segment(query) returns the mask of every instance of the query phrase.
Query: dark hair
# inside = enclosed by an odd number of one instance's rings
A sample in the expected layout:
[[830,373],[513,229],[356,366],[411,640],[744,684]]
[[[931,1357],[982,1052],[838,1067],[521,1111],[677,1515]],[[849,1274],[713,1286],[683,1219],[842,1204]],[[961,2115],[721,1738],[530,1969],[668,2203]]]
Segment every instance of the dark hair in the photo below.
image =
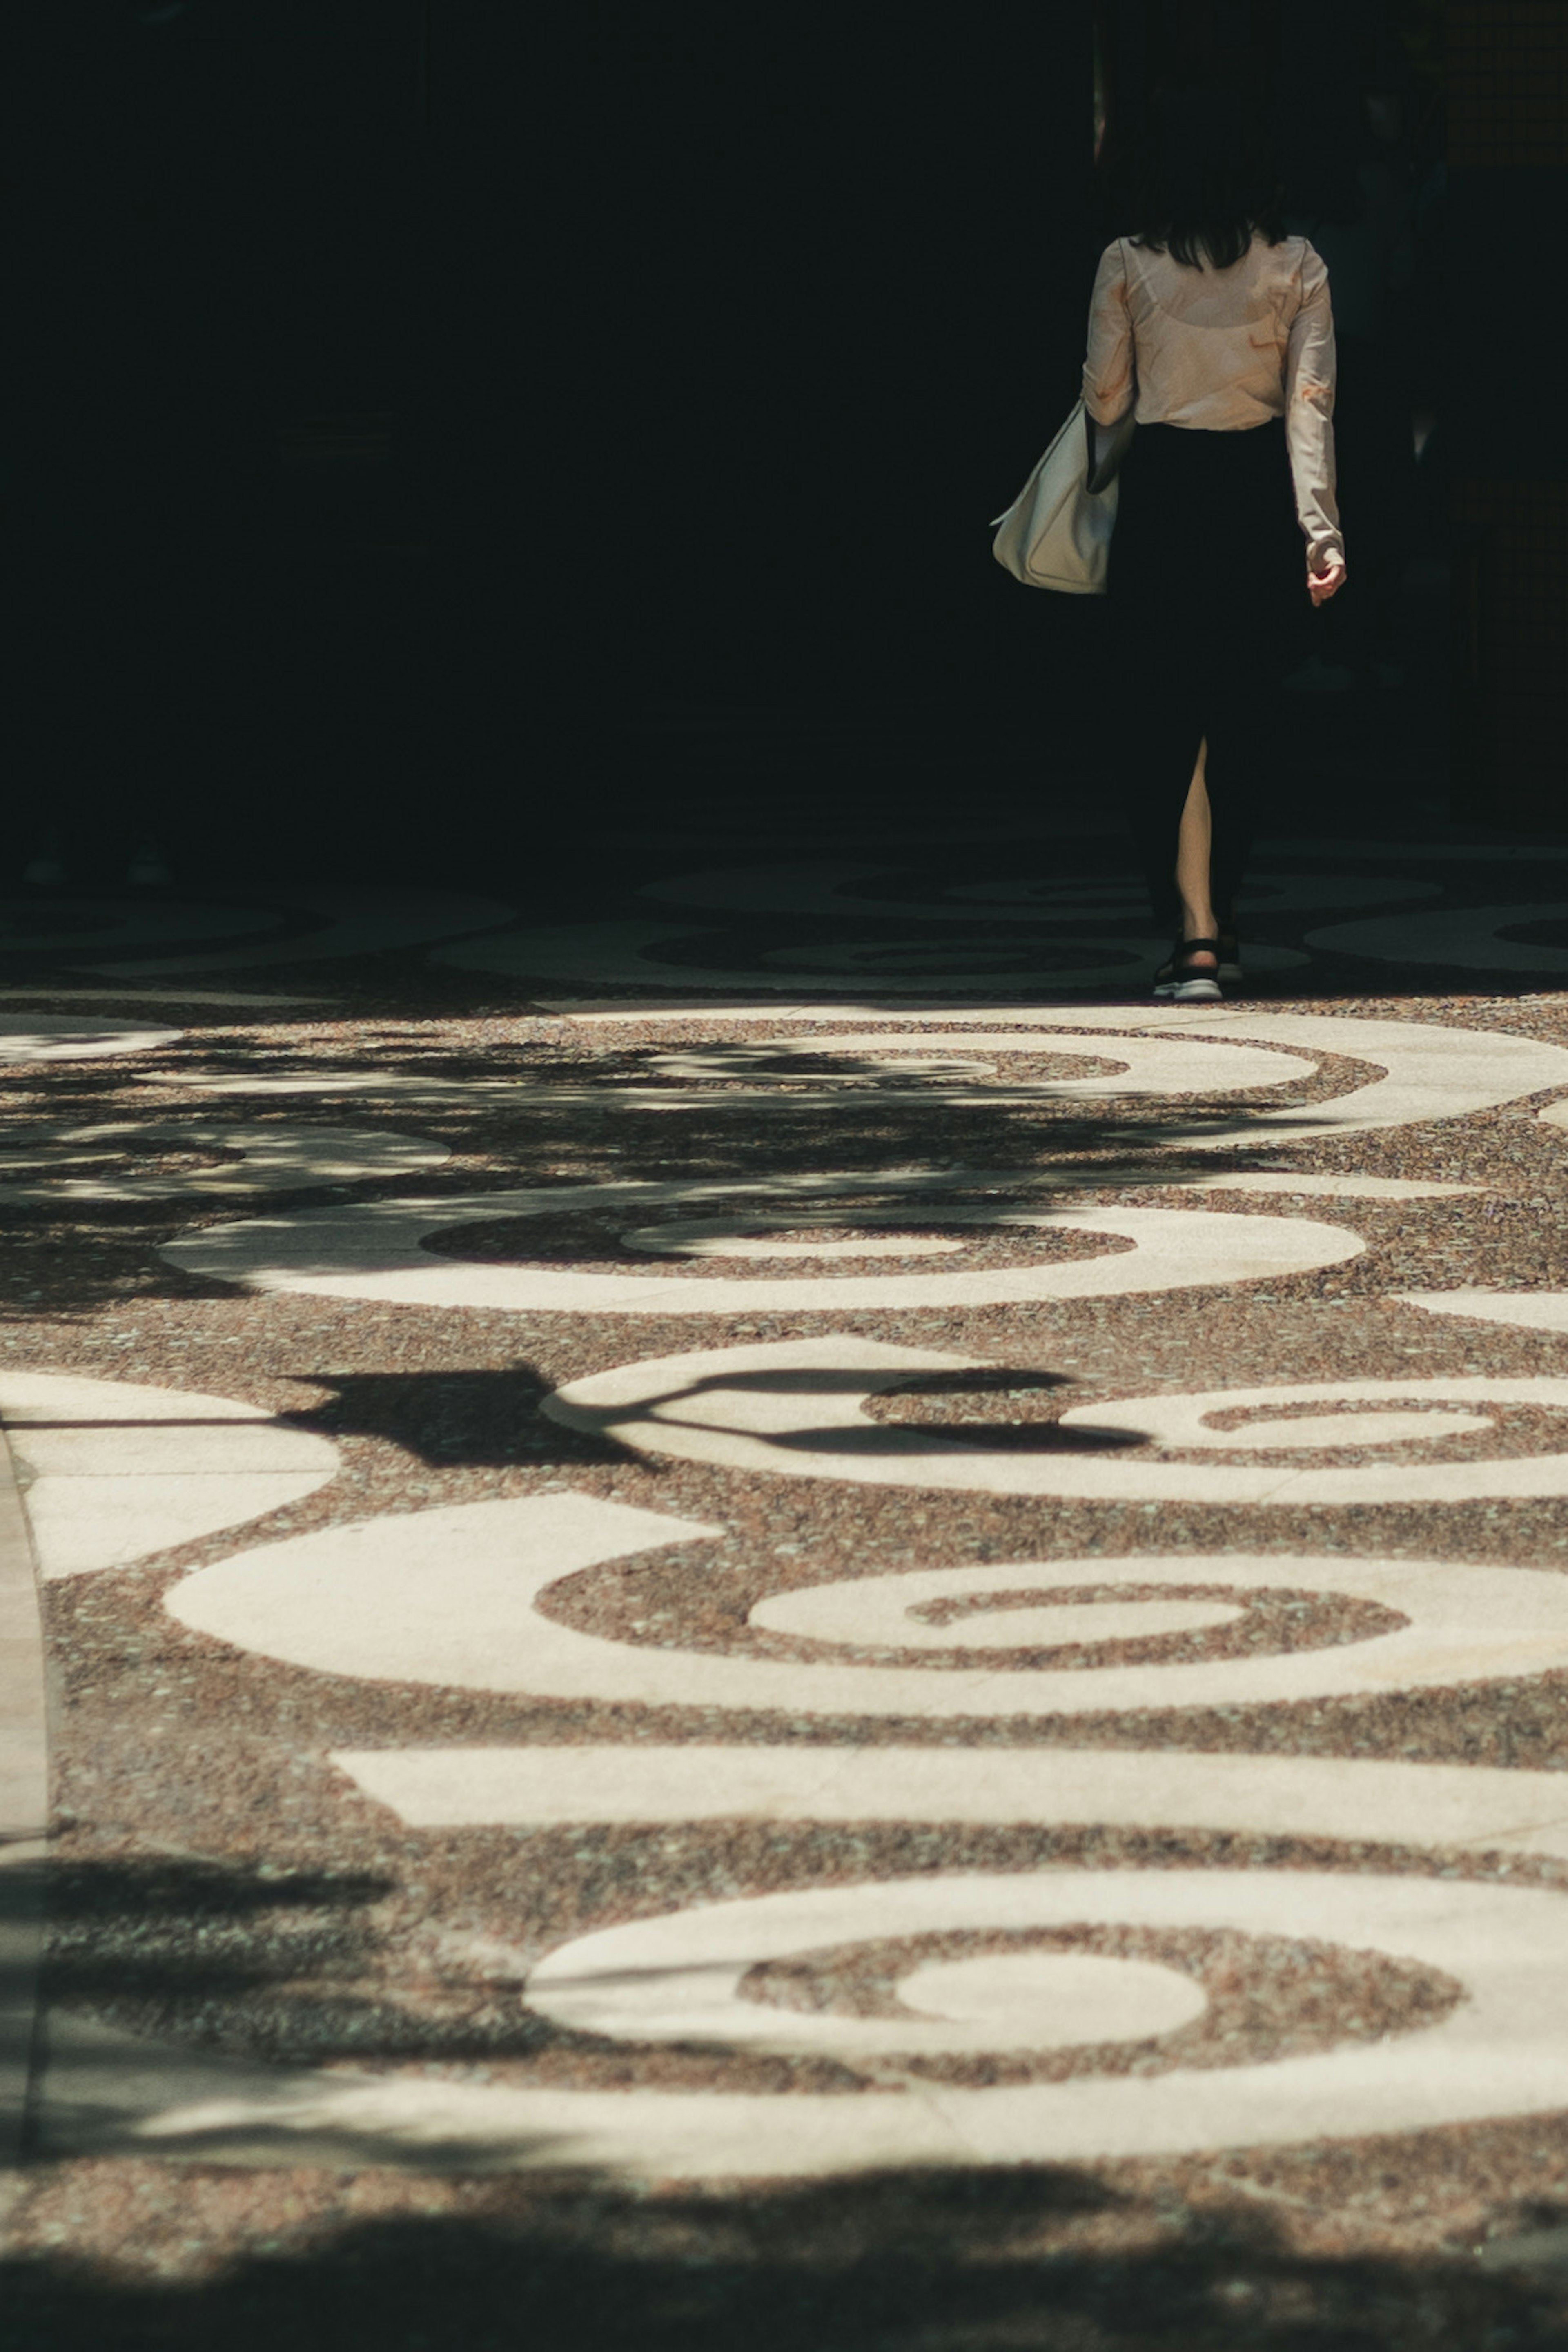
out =
[[1244,257],[1257,233],[1270,246],[1283,242],[1285,190],[1263,114],[1242,92],[1221,89],[1164,89],[1152,94],[1145,128],[1112,176],[1119,210],[1132,224],[1128,241],[1163,253],[1190,267],[1226,269]]

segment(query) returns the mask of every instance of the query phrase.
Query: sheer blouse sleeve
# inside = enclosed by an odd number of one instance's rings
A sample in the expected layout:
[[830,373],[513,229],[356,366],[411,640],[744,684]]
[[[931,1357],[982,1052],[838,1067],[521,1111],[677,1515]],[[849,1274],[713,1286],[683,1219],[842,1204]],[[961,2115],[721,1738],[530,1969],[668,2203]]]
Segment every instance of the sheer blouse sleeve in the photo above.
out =
[[1312,568],[1321,572],[1331,562],[1345,562],[1338,505],[1333,418],[1336,381],[1336,349],[1328,268],[1310,243],[1301,268],[1301,302],[1289,326],[1285,367],[1287,435],[1298,516]]
[[1088,336],[1088,352],[1083,372],[1083,396],[1087,412],[1098,425],[1111,425],[1121,421],[1134,406],[1137,397],[1136,354],[1127,297],[1125,260],[1119,239],[1104,248],[1091,294]]

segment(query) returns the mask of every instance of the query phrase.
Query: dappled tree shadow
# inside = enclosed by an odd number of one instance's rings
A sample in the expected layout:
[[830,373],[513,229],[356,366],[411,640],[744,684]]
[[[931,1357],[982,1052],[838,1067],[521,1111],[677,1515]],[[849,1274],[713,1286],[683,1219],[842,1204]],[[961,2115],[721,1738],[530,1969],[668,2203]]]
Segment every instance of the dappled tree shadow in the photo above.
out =
[[138,1857],[122,1861],[54,1861],[44,1882],[51,1945],[43,1969],[46,1992],[51,1999],[88,2000],[175,1995],[197,2002],[300,1970],[307,1938],[290,1935],[272,1955],[250,1932],[260,1915],[282,1915],[306,1927],[311,1962],[350,1959],[363,1941],[354,1916],[392,1894],[396,1882],[382,1874],[267,1868],[247,1869],[194,1859]]
[[[205,2127],[151,2158],[111,2082],[97,2116],[79,2108],[63,2137],[13,2178],[12,2228],[0,2277],[6,2352],[262,2351],[331,2352],[1543,2352],[1568,2340],[1568,2211],[1547,2201],[1513,2210],[1514,2236],[1484,2251],[1336,2258],[1291,2246],[1268,2209],[1216,2172],[1184,2197],[1139,2168],[910,2168],[805,2183],[628,2184],[539,2144],[517,2152],[531,2171],[508,2173],[489,2147],[413,2148],[268,2124]],[[48,1898],[57,1929],[122,1924],[132,1934],[121,1959],[101,1950],[55,1988],[94,2003],[157,1984],[201,1995],[229,1980],[223,1951],[159,1949],[138,1927],[239,1928],[271,1915],[324,1916],[347,1951],[392,1883],[376,1873],[239,1867],[164,1856],[60,1865]],[[190,2084],[159,2067],[159,2048],[193,2065],[202,2095],[223,2095],[209,2050],[129,2042],[90,2060],[86,2094],[118,2064],[145,2076],[154,2098],[177,2105]],[[286,1937],[271,1965],[283,1979],[300,1958]],[[50,2213],[76,2199],[77,2223],[62,2231]],[[411,2058],[393,2032],[385,2054]]]
[[[380,1874],[143,1856],[121,1860],[67,1860],[25,1874],[46,1930],[24,2147],[35,2162],[140,2156],[150,2127],[163,2156],[212,2164],[227,2160],[382,2167],[489,2169],[490,2148],[458,2133],[409,2146],[373,2125],[297,2117],[290,2104],[337,2079],[318,2070],[345,2062],[358,2082],[388,2063],[412,2066],[516,2057],[560,2037],[547,2021],[523,2006],[520,1986],[484,1985],[477,2000],[471,1976],[410,1999],[386,1978],[382,1963],[397,1937],[398,1881]],[[32,1990],[17,1973],[16,2006],[25,2016]],[[20,1915],[13,1899],[0,1927]]]
[[[1286,2250],[1266,2215],[1236,2207],[1131,2231],[1123,2249],[1100,2254],[1051,2246],[1079,2224],[1114,2226],[1124,2199],[1082,2173],[1045,2168],[890,2174],[741,2194],[668,2192],[648,2200],[608,2183],[573,2194],[540,2182],[471,2183],[455,2213],[395,2212],[328,2231],[311,2244],[298,2223],[214,2279],[190,2286],[98,2275],[88,2263],[42,2255],[16,2257],[0,2270],[10,2352],[141,2352],[141,2347],[361,2352],[1490,2352],[1561,2345],[1568,2291],[1545,2277],[1488,2273],[1468,2257],[1320,2260]],[[301,2176],[291,2175],[289,2202],[298,2213]]]

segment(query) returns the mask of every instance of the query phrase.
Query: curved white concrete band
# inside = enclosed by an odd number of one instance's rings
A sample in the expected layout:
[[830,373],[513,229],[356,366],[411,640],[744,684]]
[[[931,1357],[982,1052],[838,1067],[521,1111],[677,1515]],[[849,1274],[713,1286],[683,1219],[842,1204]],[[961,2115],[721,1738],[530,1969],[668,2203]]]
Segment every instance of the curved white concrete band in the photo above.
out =
[[[502,1095],[510,1107],[592,1101],[597,1106],[663,1110],[711,1106],[712,1095],[700,1090],[599,1079],[580,1085],[524,1087],[510,1081],[475,1080],[448,1086],[395,1074],[325,1070],[309,1073],[241,1075],[165,1072],[138,1073],[139,1082],[151,1087],[174,1086],[222,1097],[357,1097],[368,1101],[467,1109],[476,1101]],[[1485,1191],[1488,1187],[1338,1173],[1279,1174],[1239,1171],[1194,1180],[1190,1189],[1278,1192],[1349,1198],[1422,1198]],[[889,1075],[876,1084],[878,1103],[910,1101],[936,1107],[955,1102],[984,1108],[1035,1096],[1037,1088],[994,1084],[963,1094],[953,1073],[962,1057],[946,1055],[948,1086],[927,1078],[919,1089],[899,1090],[889,1081],[898,1057],[889,1053]],[[1029,1188],[1080,1189],[1095,1181],[1066,1170],[1028,1171]],[[1115,1184],[1178,1182],[1185,1171],[1117,1168]],[[1180,1149],[1182,1140],[1150,1133],[1149,1150]],[[1094,1058],[1115,1058],[1120,1038],[1109,1037]],[[812,1081],[831,1087],[863,1082],[829,1076]],[[780,1081],[775,1076],[750,1090],[765,1097]],[[793,1039],[778,1043],[803,1052],[823,1050]],[[1247,1139],[1271,1145],[1279,1139],[1268,1133]],[[1185,1139],[1194,1150],[1205,1148],[1200,1135]],[[1043,1050],[1037,1038],[1018,1050]],[[580,1017],[595,1023],[605,1016],[595,1012]],[[741,1018],[732,1008],[724,1008],[727,1021]],[[674,1053],[664,1059],[672,1065],[683,1057]],[[1556,1106],[1540,1114],[1551,1119]]]
[[259,1516],[301,1498],[335,1475],[340,1456],[329,1439],[280,1423],[261,1409],[223,1397],[134,1383],[0,1370],[0,1420],[27,1478],[24,1498],[42,1574],[47,1580],[129,1565],[134,1559]]
[[[1160,1004],[1147,1007],[987,1006],[984,1017],[993,1030],[1100,1034],[1113,1055],[1115,1036],[1155,1032],[1334,1054],[1379,1065],[1382,1076],[1308,1110],[1262,1110],[1189,1129],[1174,1126],[1150,1145],[1192,1150],[1285,1145],[1458,1117],[1568,1086],[1568,1049],[1523,1038],[1433,1022],[1404,1022],[1314,1014],[1263,1013],[1226,1006]],[[837,1025],[879,1020],[900,1024],[883,1038],[916,1033],[922,1023],[942,1026],[943,1051],[963,1052],[964,1039],[950,1024],[973,1017],[972,1008],[932,1001],[917,1008],[865,1001],[826,1007],[800,1002],[790,1006],[708,1003],[676,1007],[599,1003],[556,1007],[595,1027],[633,1019],[690,1021],[694,1013],[727,1024],[788,1018]]]
[[[640,885],[637,896],[661,903],[721,912],[823,916],[889,921],[973,922],[978,915],[1013,921],[1046,910],[1071,919],[1148,922],[1148,906],[1142,888],[1127,877],[1081,878],[1040,877],[953,885],[941,899],[857,896],[856,882],[889,881],[909,864],[807,860],[772,866],[708,869]],[[1259,872],[1251,875],[1237,905],[1239,913],[1278,912],[1371,905],[1438,896],[1440,886],[1426,880],[1345,875],[1291,875]],[[924,887],[924,877],[915,877],[910,888]]]
[[176,1028],[98,1022],[68,1016],[19,1014],[0,1016],[0,1065],[107,1057],[142,1051],[177,1041],[184,1033]]
[[[774,1238],[812,1226],[842,1227],[845,1211],[793,1209],[776,1214],[668,1220],[660,1224],[626,1229],[619,1237],[623,1245],[657,1255],[697,1256],[794,1257],[912,1256],[952,1254],[963,1247],[962,1242],[910,1236],[910,1210],[853,1210],[855,1238],[837,1241],[803,1241]],[[1120,1192],[1146,1186],[1183,1192],[1233,1192],[1294,1198],[1395,1200],[1440,1197],[1486,1191],[1485,1187],[1402,1180],[1245,1171],[1194,1178],[1177,1169],[1118,1167],[1100,1171],[1105,1180],[1098,1189]],[[1086,1191],[1095,1189],[1084,1175],[1051,1170],[1029,1180],[1043,1190]],[[902,1237],[880,1242],[868,1237],[883,1225],[905,1227]]]
[[1431,1314],[1478,1321],[1510,1328],[1537,1329],[1555,1333],[1568,1333],[1568,1291],[1489,1291],[1477,1287],[1436,1293],[1407,1292],[1392,1294],[1398,1303]]
[[377,1069],[337,1070],[323,1066],[281,1071],[264,1069],[252,1072],[141,1071],[135,1074],[137,1084],[147,1087],[174,1088],[217,1097],[364,1098],[367,1102],[436,1108],[473,1108],[476,1105],[532,1103],[543,1097],[584,1099],[587,1089],[531,1088],[512,1078],[445,1081]]
[[646,1920],[577,1939],[542,1962],[531,1981],[537,2003],[606,2004],[615,1978],[656,1969],[676,1994],[707,1991],[717,1969],[846,1940],[966,1925],[975,1931],[1103,1923],[1313,1937],[1425,1966],[1461,1983],[1468,1997],[1434,2026],[1389,2040],[1250,2064],[972,2090],[934,2083],[847,2096],[500,2088],[406,2077],[299,2076],[267,2097],[214,2099],[153,2116],[140,2128],[149,2145],[238,2135],[248,2126],[306,2136],[372,2135],[401,2151],[453,2141],[491,2149],[517,2168],[602,2167],[615,2174],[670,2178],[810,2177],[889,2165],[1058,2163],[1352,2137],[1556,2111],[1568,2105],[1568,1896],[1551,1891],[1354,1873],[1173,1871],[930,1877],[755,1898]]
[[[1072,1917],[1047,1903],[1037,1914],[1031,1897],[1048,1881],[983,1878],[891,1882],[725,1904],[611,1929],[574,1941],[540,1963],[527,1980],[527,2006],[570,2030],[642,2042],[677,2042],[793,2053],[924,2053],[1070,2046],[1079,2036],[1062,2037],[1027,2009],[997,2018],[932,2022],[912,2014],[893,2018],[792,2011],[742,1998],[740,1980],[760,1962],[876,1938],[986,1927],[1036,1927],[1068,1924]],[[1188,1979],[1189,1998],[1163,2031],[1189,2021],[1207,2007],[1206,1997]],[[886,1925],[869,1924],[878,1903],[886,1904]],[[1139,2038],[1143,2017],[1134,2017],[1132,2033],[1113,2038]],[[1104,1898],[1104,1880],[1092,1890],[1091,1900]]]
[[[1306,1111],[1262,1110],[1178,1139],[1184,1147],[1198,1150],[1276,1141],[1294,1143],[1462,1116],[1531,1094],[1568,1085],[1568,1049],[1447,1024],[1308,1014],[1232,1013],[1223,1006],[1161,1006],[1115,1016],[1117,1027],[1178,1029],[1195,1034],[1331,1053],[1382,1065],[1383,1076]],[[1057,1008],[1038,1019],[1079,1032],[1105,1023],[1104,1013]]]
[[[1208,1192],[1231,1191],[1300,1198],[1316,1197],[1385,1201],[1446,1197],[1483,1192],[1492,1188],[1483,1185],[1344,1174],[1331,1175],[1284,1171],[1264,1172],[1243,1171],[1184,1181],[1179,1190]],[[1159,1171],[1148,1171],[1143,1181],[1161,1181]],[[1120,1181],[1130,1181],[1122,1171],[1118,1171]]]
[[[0,1177],[25,1169],[41,1171],[22,1181],[0,1181],[0,1201],[45,1206],[62,1202],[235,1195],[291,1190],[411,1172],[442,1164],[452,1156],[447,1147],[379,1130],[273,1124],[252,1127],[133,1119],[29,1130],[26,1150],[0,1152]],[[62,1162],[87,1160],[121,1151],[130,1139],[175,1150],[225,1150],[241,1153],[238,1162],[174,1172],[76,1177],[57,1171]]]
[[[821,1477],[851,1483],[1105,1500],[1309,1507],[1366,1503],[1434,1503],[1568,1495],[1568,1451],[1498,1459],[1317,1468],[1135,1461],[1111,1454],[994,1453],[926,1431],[891,1427],[865,1414],[864,1403],[915,1372],[982,1369],[984,1359],[892,1347],[844,1333],[645,1360],[569,1383],[544,1402],[543,1412],[568,1425],[605,1434],[644,1453],[788,1476]],[[1065,1428],[1126,1433],[1133,1441],[1234,1409],[1367,1403],[1542,1405],[1568,1412],[1568,1378],[1348,1381],[1207,1391],[1185,1398],[1143,1397],[1075,1408],[1061,1417]],[[1289,1448],[1289,1421],[1270,1444]],[[1349,1443],[1368,1442],[1358,1426]]]
[[[933,1075],[984,1074],[991,1057],[1047,1054],[1114,1062],[1113,1074],[1024,1081],[1028,1092],[1044,1099],[1204,1096],[1263,1087],[1303,1084],[1315,1074],[1316,1063],[1241,1044],[1182,1038],[1108,1038],[1101,1044],[1059,1043],[1014,1029],[967,1031],[946,1050],[935,1048]],[[921,1076],[928,1045],[922,1039],[890,1036],[884,1030],[782,1039],[763,1044],[693,1045],[655,1057],[651,1066],[669,1075],[704,1079],[743,1075],[753,1081],[770,1076],[803,1083],[794,1066],[801,1057],[851,1056],[877,1076]]]
[[[292,891],[265,914],[268,930],[302,914],[318,918],[315,927],[237,949],[197,951],[174,956],[141,958],[127,963],[100,962],[83,967],[111,978],[237,970],[294,962],[309,962],[423,945],[495,928],[516,918],[513,907],[467,893],[350,885],[317,886]],[[213,927],[203,926],[205,934],[216,935]]]
[[[721,1529],[571,1493],[380,1517],[253,1548],[196,1571],[169,1591],[164,1605],[180,1622],[250,1652],[326,1674],[620,1705],[719,1707],[806,1716],[944,1719],[1079,1715],[1110,1710],[1289,1703],[1513,1677],[1568,1667],[1568,1580],[1554,1572],[1436,1562],[1229,1555],[1122,1557],[988,1564],[803,1587],[763,1599],[751,1613],[757,1627],[834,1644],[907,1648],[910,1664],[875,1664],[830,1654],[808,1660],[622,1642],[563,1622],[542,1606],[553,1587],[585,1567],[668,1545],[716,1540]],[[1016,1668],[992,1664],[984,1652],[1166,1632],[1158,1602],[1104,1602],[1089,1626],[1052,1599],[1078,1589],[1121,1586],[1223,1592],[1228,1600],[1186,1603],[1192,1619],[1215,1623],[1236,1616],[1239,1593],[1292,1591],[1366,1600],[1406,1619],[1399,1628],[1335,1646],[1167,1663]],[[938,1627],[910,1614],[939,1599],[1038,1595],[1037,1604]],[[961,1665],[923,1664],[921,1651],[973,1651]]]
[[[1137,985],[1171,953],[1168,938],[1131,931],[1095,935],[1058,933],[1058,945],[1100,960],[1020,973],[1017,963],[1027,944],[998,931],[969,938],[866,939],[838,943],[805,942],[759,950],[756,965],[763,986],[772,969],[795,975],[795,985],[810,985],[816,974],[831,983],[849,975],[892,988],[941,986],[977,992],[998,985],[1034,984],[1045,991]],[[1310,960],[1300,950],[1259,942],[1247,950],[1255,971],[1304,967]],[[737,973],[722,975],[726,984],[742,978]],[[966,959],[972,969],[952,969]],[[690,975],[677,975],[685,985]]]
[[[1568,1895],[1312,1872],[1293,1904],[1282,1872],[1062,1870],[1034,1874],[945,1874],[786,1892],[707,1905],[594,1931],[556,1948],[529,1973],[526,2004],[570,2031],[644,2043],[676,2042],[729,2049],[820,2054],[1019,2046],[1015,2041],[923,2028],[920,2021],[785,2010],[742,1997],[742,1979],[755,1967],[859,1943],[967,1931],[1047,1931],[1082,1925],[1131,1924],[1151,1929],[1220,1925],[1247,1933],[1299,1934],[1316,1897],[1324,1905],[1314,1937],[1381,1948],[1458,1977],[1480,2013],[1453,2033],[1450,2020],[1379,2046],[1357,2045],[1371,2077],[1350,2105],[1366,2129],[1366,2090],[1410,2096],[1412,2062],[1426,2057],[1441,2080],[1446,2040],[1468,2052],[1477,2040],[1512,2042],[1518,2031],[1507,1992],[1522,1956],[1511,1951],[1511,1969],[1485,1933],[1489,1919],[1501,1944],[1520,1938],[1544,1973],[1548,1953],[1568,1958]],[[1342,2082],[1356,2054],[1343,2050],[1309,2058],[1140,2079],[1098,2077],[1096,2093],[1113,2092],[1111,2134],[1181,2129],[1181,2097],[1198,2089],[1237,2102],[1237,2119],[1272,2077],[1288,2075],[1291,2097],[1321,2098],[1324,2074]],[[1563,2079],[1568,2082],[1568,1986],[1536,1982],[1523,1996],[1535,2021],[1562,2042]],[[1080,2112],[1083,2077],[1061,2107]],[[1058,2105],[1048,2095],[1036,2110],[1038,2127]]]
[[[187,1577],[164,1594],[164,1607],[182,1623],[244,1649],[319,1671],[460,1686],[531,1690],[535,1643],[550,1651],[565,1629],[534,1611],[534,1597],[550,1584],[594,1565],[669,1545],[717,1540],[724,1529],[566,1491],[531,1497],[383,1516],[243,1552]],[[621,1644],[595,1644],[618,1655]]]
[[1178,2030],[1205,2013],[1209,2005],[1207,1991],[1190,1976],[1163,1965],[1084,1952],[1025,1950],[924,1962],[900,1980],[898,1998],[903,2010],[946,2021],[926,2031],[943,2037],[931,2045],[944,2049],[998,2048],[1004,2038],[1016,2048],[1062,2049],[1116,2041],[1141,2042]]
[[[910,1224],[1072,1232],[1132,1242],[1131,1252],[1048,1264],[993,1265],[950,1273],[693,1278],[655,1274],[605,1274],[524,1265],[467,1264],[421,1250],[426,1235],[503,1218],[559,1215],[610,1204],[631,1211],[767,1187],[609,1184],[531,1189],[435,1200],[364,1202],[209,1228],[164,1246],[160,1255],[184,1269],[265,1290],[490,1311],[678,1315],[967,1307],[1043,1299],[1121,1296],[1285,1276],[1343,1262],[1364,1249],[1361,1238],[1342,1228],[1302,1219],[1197,1210],[1109,1209],[1076,1211],[910,1207]],[[823,1178],[818,1192],[877,1189],[880,1179]],[[948,1190],[964,1182],[949,1172]],[[812,1197],[797,1178],[797,1196]]]
[[275,908],[138,900],[85,899],[44,901],[53,928],[38,929],[39,900],[31,898],[8,902],[25,917],[23,927],[15,928],[0,904],[0,952],[79,956],[174,940],[247,938],[275,931],[284,919]]
[[[832,947],[767,950],[754,970],[727,970],[661,960],[650,951],[712,936],[694,915],[682,920],[666,917],[662,920],[629,919],[510,931],[435,952],[433,962],[556,983],[630,984],[670,990],[796,991],[815,984],[825,991],[842,986],[846,972],[895,993],[924,994],[935,988],[969,994],[993,995],[999,988],[1037,987],[1042,990],[1139,986],[1169,951],[1169,939],[1136,934],[1063,938],[1061,946],[1084,952],[1082,963],[1029,971],[997,967],[1026,949],[992,934],[954,941],[880,940]],[[1248,965],[1258,970],[1297,968],[1310,961],[1296,949],[1248,945]],[[963,954],[991,960],[990,967],[959,971],[947,967]]]
[[[917,1570],[795,1588],[763,1598],[749,1612],[749,1622],[764,1631],[827,1645],[964,1654],[1133,1641],[1217,1630],[1245,1619],[1245,1605],[1209,1598],[1150,1601],[1145,1594],[1073,1601],[1058,1597],[1077,1585],[1141,1584],[1136,1559],[1106,1562],[1097,1555],[1093,1561],[1005,1563]],[[1205,1581],[1235,1582],[1231,1559],[1221,1572],[1216,1555],[1214,1579],[1165,1562],[1152,1581],[1176,1587]],[[959,1613],[934,1620],[929,1613],[933,1605],[961,1603]]]
[[1531,904],[1443,908],[1418,914],[1394,914],[1321,928],[1308,934],[1308,943],[1314,948],[1392,962],[1457,966],[1468,969],[1549,972],[1568,970],[1568,948],[1509,940],[1500,935],[1507,929],[1568,919],[1567,900]]
[[[786,1212],[774,1216],[678,1219],[660,1224],[626,1229],[620,1236],[621,1245],[654,1255],[690,1258],[784,1259],[823,1261],[873,1258],[902,1260],[962,1254],[963,1241],[909,1234],[910,1211],[854,1211],[852,1233],[848,1239],[800,1239],[788,1237],[812,1226],[842,1229],[847,1212]],[[879,1228],[899,1227],[889,1238],[876,1238]]]

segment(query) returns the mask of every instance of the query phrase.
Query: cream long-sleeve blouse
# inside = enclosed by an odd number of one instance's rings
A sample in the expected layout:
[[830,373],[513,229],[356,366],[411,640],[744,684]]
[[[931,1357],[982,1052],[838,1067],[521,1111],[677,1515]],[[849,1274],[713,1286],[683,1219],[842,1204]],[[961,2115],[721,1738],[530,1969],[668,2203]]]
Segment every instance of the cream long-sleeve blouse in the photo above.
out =
[[1121,237],[1104,248],[1093,288],[1083,384],[1085,406],[1097,425],[1110,426],[1133,413],[1136,421],[1212,430],[1246,430],[1284,416],[1298,517],[1313,569],[1345,561],[1337,501],[1332,417],[1336,378],[1336,350],[1327,265],[1304,236],[1292,236],[1271,247],[1256,233],[1249,250],[1226,270],[1193,267]]

